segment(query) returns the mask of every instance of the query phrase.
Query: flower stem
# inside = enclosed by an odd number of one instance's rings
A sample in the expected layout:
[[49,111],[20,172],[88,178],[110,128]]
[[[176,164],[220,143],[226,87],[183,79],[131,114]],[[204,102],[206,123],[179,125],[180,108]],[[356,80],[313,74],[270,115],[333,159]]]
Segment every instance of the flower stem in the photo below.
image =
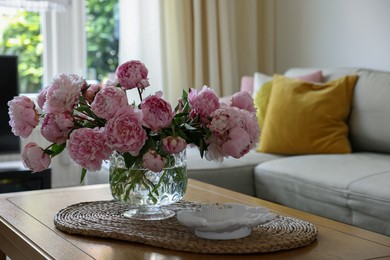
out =
[[137,88],[139,95],[141,103],[143,99],[142,98],[142,90],[141,89],[137,87]]

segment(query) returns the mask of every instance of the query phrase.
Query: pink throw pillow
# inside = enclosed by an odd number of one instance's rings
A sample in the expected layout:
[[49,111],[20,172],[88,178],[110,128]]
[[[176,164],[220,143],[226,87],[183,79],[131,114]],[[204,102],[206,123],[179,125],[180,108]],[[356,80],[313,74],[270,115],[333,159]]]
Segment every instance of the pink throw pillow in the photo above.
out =
[[240,90],[242,91],[246,91],[250,93],[252,96],[253,92],[253,88],[254,78],[249,76],[243,76],[241,79],[241,86]]
[[[243,76],[241,79],[241,86],[240,90],[249,92],[253,97],[257,93],[253,93],[254,89],[254,77],[247,76]],[[321,70],[304,75],[295,77],[293,77],[304,81],[313,82],[323,82],[324,80],[323,75]],[[267,76],[271,81],[272,77],[273,76]],[[257,88],[261,87],[262,83],[259,87],[258,85]]]
[[323,76],[322,71],[315,71],[315,72],[305,75],[294,77],[296,78],[304,81],[313,82],[323,82]]

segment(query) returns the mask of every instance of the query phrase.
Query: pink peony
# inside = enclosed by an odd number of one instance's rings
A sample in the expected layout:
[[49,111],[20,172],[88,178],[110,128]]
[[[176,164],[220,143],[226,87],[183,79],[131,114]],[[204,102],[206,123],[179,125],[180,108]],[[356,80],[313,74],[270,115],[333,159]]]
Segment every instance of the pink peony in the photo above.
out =
[[216,137],[212,135],[208,140],[208,147],[205,153],[205,158],[210,161],[214,161],[217,162],[222,163],[225,156],[222,150],[220,142],[218,142]]
[[148,74],[148,71],[144,64],[139,61],[134,60],[123,63],[119,66],[116,71],[116,74],[119,82],[124,89],[131,89],[136,88],[143,89],[149,86],[149,82],[147,78]]
[[38,103],[39,108],[43,109],[44,103],[46,102],[47,88],[43,88],[45,89],[42,89],[39,93],[37,97],[37,105]]
[[94,99],[96,94],[99,92],[102,87],[100,84],[91,84],[84,92],[84,96],[86,100],[90,103],[92,103]]
[[240,109],[236,107],[223,106],[215,111],[210,115],[212,119],[209,125],[209,128],[212,134],[208,140],[208,150],[206,154],[206,159],[217,161],[221,161],[224,157],[231,156],[235,158],[239,158],[245,154],[256,145],[259,139],[260,131],[255,114],[243,109]]
[[241,127],[247,131],[250,138],[250,141],[252,145],[254,145],[259,142],[260,133],[260,129],[255,113],[251,113],[246,110],[241,109],[240,111],[241,115],[242,118],[240,127]]
[[178,101],[177,107],[175,109],[177,113],[179,113],[183,112],[184,104],[182,98],[179,98]]
[[35,143],[31,142],[30,142],[25,145],[21,155],[24,166],[28,168],[33,172],[39,172],[44,170],[48,168],[51,162],[50,156],[48,154],[44,153],[44,150]]
[[141,123],[142,121],[142,112],[134,109],[132,106],[128,105],[118,110],[114,117],[109,119],[106,124],[105,129],[105,136],[109,146],[114,150],[121,152],[129,152],[131,155],[136,156],[138,155],[147,138],[146,132],[143,128]]
[[42,136],[44,137],[49,141],[58,144],[62,144],[66,141],[71,130],[74,125],[74,120],[72,116],[71,116],[69,112],[65,112],[57,114],[50,113],[46,115],[42,124],[41,131]]
[[110,86],[115,87],[116,87],[119,82],[117,76],[116,78],[116,74],[115,76],[110,78],[105,82],[104,87]]
[[159,172],[163,170],[165,163],[164,159],[154,150],[150,150],[144,154],[142,158],[143,160],[144,166],[148,169],[154,172]]
[[81,94],[81,89],[85,86],[86,82],[80,77],[76,75],[70,74],[61,74],[55,78],[48,88],[46,96],[46,101],[43,106],[43,110],[47,113],[58,113],[66,111],[72,111],[76,104]]
[[243,129],[239,127],[235,127],[231,129],[230,130],[228,136],[228,140],[222,144],[222,150],[225,155],[231,156],[235,158],[239,158],[248,153],[251,147],[250,140],[248,133]]
[[231,128],[241,123],[242,118],[239,112],[239,110],[231,107],[222,107],[211,114],[212,119],[210,123],[209,128],[214,135],[218,136],[222,136]]
[[168,127],[171,123],[174,116],[174,112],[173,112],[170,104],[162,98],[162,92],[160,91],[153,95],[152,95],[143,100],[141,104],[141,110],[143,114],[143,125],[149,128],[153,131],[156,132],[162,128]]
[[38,125],[39,121],[39,115],[35,108],[35,106],[32,100],[25,96],[17,96],[7,103],[9,107],[8,113],[10,117],[9,125],[11,126],[14,135],[26,138],[31,134],[34,128]]
[[187,144],[185,140],[185,139],[182,138],[178,136],[177,137],[169,136],[163,139],[162,138],[163,149],[168,153],[173,154],[178,153],[186,149]]
[[208,118],[212,112],[213,112],[220,107],[219,99],[218,98],[212,89],[208,88],[207,86],[203,86],[202,90],[201,90],[198,94],[196,89],[191,89],[190,93],[188,95],[188,100],[191,110],[190,115],[193,117],[199,115],[202,121],[204,122],[208,122]]
[[66,146],[70,156],[73,161],[82,167],[90,171],[98,171],[101,169],[102,161],[109,159],[109,155],[113,152],[107,145],[104,136],[104,128],[96,128],[92,129],[88,128],[81,128],[73,131],[71,134]]
[[252,97],[248,92],[244,91],[240,91],[240,92],[235,93],[232,97],[231,101],[230,106],[237,107],[241,109],[244,109],[250,112],[256,112],[254,105],[254,102]]
[[92,111],[98,116],[107,120],[113,117],[118,110],[122,107],[127,106],[128,103],[126,94],[124,90],[120,88],[116,87],[106,87],[97,93],[95,98],[91,105]]

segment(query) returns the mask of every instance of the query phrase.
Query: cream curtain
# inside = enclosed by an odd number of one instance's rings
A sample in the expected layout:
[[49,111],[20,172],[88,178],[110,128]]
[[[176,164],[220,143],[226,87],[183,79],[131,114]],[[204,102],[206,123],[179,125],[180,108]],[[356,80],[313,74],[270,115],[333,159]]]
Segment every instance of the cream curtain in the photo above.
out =
[[146,94],[153,93],[157,90],[163,90],[165,98],[174,104],[180,96],[183,89],[195,88],[199,89],[204,85],[213,88],[218,95],[225,96],[239,90],[241,77],[245,75],[252,75],[256,71],[267,73],[273,73],[273,4],[273,0],[119,0],[120,8],[120,62],[131,59],[138,59],[144,62],[149,69],[149,74],[151,85]]
[[272,25],[272,17],[267,12],[272,11],[269,1],[253,0],[162,0],[161,5],[162,36],[163,56],[164,94],[169,100],[177,100],[183,89],[195,88],[199,89],[204,85],[211,87],[220,96],[229,95],[239,90],[241,77],[245,75],[253,75],[254,71],[272,72],[272,55],[266,54],[272,51],[272,39],[266,39],[273,36],[269,32]]
[[[148,76],[151,86],[145,89],[144,96],[155,93],[156,91],[163,90],[165,98],[164,81],[162,73],[163,68],[162,55],[162,38],[161,9],[161,0],[119,0],[120,39],[119,48],[119,62],[122,63],[129,60],[140,60],[145,64],[149,71]],[[134,101],[139,102],[138,91],[127,91],[128,99]]]

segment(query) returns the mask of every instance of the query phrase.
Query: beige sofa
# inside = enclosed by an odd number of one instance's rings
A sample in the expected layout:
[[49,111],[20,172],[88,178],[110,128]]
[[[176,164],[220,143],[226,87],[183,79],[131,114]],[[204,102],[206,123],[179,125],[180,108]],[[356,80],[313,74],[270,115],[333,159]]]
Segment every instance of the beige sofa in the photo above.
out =
[[[189,177],[271,201],[370,230],[390,236],[390,81],[390,72],[383,72],[360,68],[346,68],[344,69],[321,69],[326,81],[332,80],[348,74],[357,74],[359,78],[355,86],[351,112],[348,123],[349,129],[349,138],[353,148],[353,152],[349,154],[325,154],[288,156],[260,153],[253,151],[239,159],[230,158],[219,164],[201,159],[196,148],[189,148],[187,153],[188,169]],[[319,69],[301,69],[297,68],[286,71],[285,76],[292,77],[306,74]]]

